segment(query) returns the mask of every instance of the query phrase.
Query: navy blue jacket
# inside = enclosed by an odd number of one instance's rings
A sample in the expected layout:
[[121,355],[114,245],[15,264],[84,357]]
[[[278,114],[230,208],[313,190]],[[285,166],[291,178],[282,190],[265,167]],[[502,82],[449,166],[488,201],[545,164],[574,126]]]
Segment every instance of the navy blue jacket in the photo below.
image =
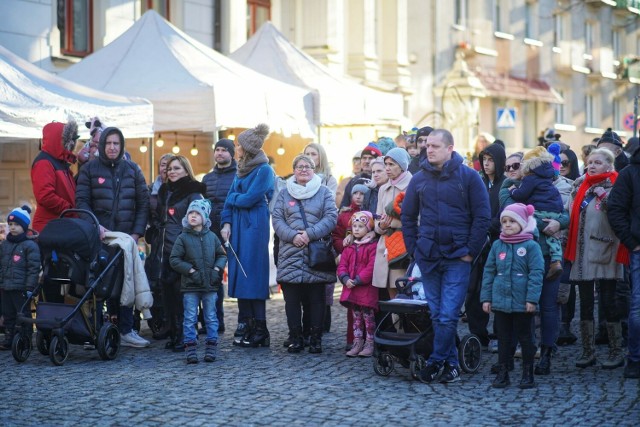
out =
[[227,168],[220,168],[216,165],[212,171],[204,176],[202,181],[206,186],[206,192],[205,197],[210,200],[212,207],[210,216],[211,224],[210,228],[220,240],[221,219],[221,215],[227,195],[236,175],[237,169],[236,161],[232,159],[232,163]]
[[553,182],[554,174],[554,170],[551,163],[546,162],[541,165],[531,170],[532,173],[523,177],[520,187],[510,191],[512,199],[521,203],[533,205],[536,210],[560,213],[564,211],[560,194]]
[[463,158],[454,151],[451,159],[444,164],[442,170],[437,170],[425,159],[421,164],[421,169],[412,179],[408,186],[402,208],[401,218],[404,241],[408,252],[417,262],[423,274],[428,274],[441,259],[456,259],[468,255],[474,258],[479,254],[485,241],[490,223],[491,214],[488,194],[478,173],[463,164]]
[[609,222],[615,234],[626,247],[631,251],[640,244],[640,148],[635,150],[630,160],[630,165],[621,171],[607,199],[608,209],[608,216]]

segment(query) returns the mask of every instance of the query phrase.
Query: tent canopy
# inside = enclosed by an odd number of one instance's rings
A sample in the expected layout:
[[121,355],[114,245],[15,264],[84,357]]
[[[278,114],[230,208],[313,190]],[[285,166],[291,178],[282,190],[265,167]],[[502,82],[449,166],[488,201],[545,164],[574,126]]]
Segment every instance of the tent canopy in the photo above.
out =
[[[41,69],[0,46],[0,138],[4,140],[20,138],[32,139],[41,138],[44,125],[54,120],[65,122],[70,115],[80,124],[90,117],[99,116],[103,122],[121,128],[124,134],[130,138],[148,137],[153,135],[153,107],[147,100],[113,95],[88,88],[64,79]],[[88,134],[88,129],[79,125],[80,132]]]
[[210,132],[223,127],[250,128],[261,122],[269,124],[271,130],[286,133],[297,133],[310,138],[316,133],[313,121],[313,98],[309,91],[274,80],[247,68],[193,39],[172,25],[154,11],[150,9],[133,26],[112,42],[62,73],[65,77],[99,89],[117,93],[145,97],[154,104],[155,131],[181,130]]
[[270,22],[266,22],[260,28],[246,43],[230,55],[231,58],[248,67],[270,77],[304,88],[313,89],[318,123],[322,125],[337,125],[401,124],[406,120],[403,114],[403,98],[401,94],[384,92],[363,86],[354,79],[334,75],[329,69],[295,46]]

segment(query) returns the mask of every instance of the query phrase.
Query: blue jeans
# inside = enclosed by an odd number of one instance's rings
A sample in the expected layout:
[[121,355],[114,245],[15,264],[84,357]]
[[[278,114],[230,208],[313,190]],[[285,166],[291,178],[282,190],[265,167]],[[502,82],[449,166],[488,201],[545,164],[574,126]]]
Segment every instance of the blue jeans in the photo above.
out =
[[197,333],[196,328],[198,308],[201,301],[203,306],[203,314],[207,331],[206,342],[217,342],[218,338],[218,321],[216,311],[217,292],[188,292],[183,294],[184,316],[183,329],[184,339],[184,343],[193,343],[197,342]]
[[628,325],[628,357],[630,361],[636,362],[640,362],[640,251],[630,252],[630,270],[631,296]]
[[[543,281],[542,290],[539,303],[539,309],[541,321],[540,327],[541,331],[541,344],[550,347],[554,346],[559,333],[560,309],[557,299],[560,281],[560,278],[553,280],[545,279]],[[548,271],[550,262],[550,258],[545,255],[545,276]]]
[[429,363],[446,361],[452,366],[458,366],[458,355],[456,341],[457,327],[460,311],[465,299],[469,283],[471,264],[458,259],[443,259],[436,268],[431,271],[428,275],[422,278],[424,292],[429,305],[434,331],[434,340],[433,351],[429,358]]

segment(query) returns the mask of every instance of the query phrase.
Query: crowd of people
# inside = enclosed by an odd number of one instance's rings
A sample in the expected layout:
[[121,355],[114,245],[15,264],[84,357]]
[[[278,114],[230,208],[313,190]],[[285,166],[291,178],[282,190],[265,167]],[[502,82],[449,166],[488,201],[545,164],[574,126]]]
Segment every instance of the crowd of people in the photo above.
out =
[[[574,363],[580,369],[597,364],[596,342],[608,342],[609,352],[602,360],[603,369],[623,368],[626,378],[640,378],[640,152],[634,139],[625,144],[611,128],[582,151],[583,171],[575,152],[552,131],[541,136],[539,146],[525,152],[506,153],[504,142],[480,133],[473,154],[459,155],[451,132],[426,126],[393,139],[385,138],[369,143],[353,157],[353,176],[337,180],[323,146],[312,142],[293,160],[291,176],[280,177],[275,174],[262,147],[270,131],[264,123],[240,133],[236,142],[222,138],[214,146],[215,167],[198,182],[187,157],[167,154],[159,158],[157,179],[148,186],[140,169],[127,155],[123,132],[93,118],[86,123],[92,137],[76,155],[77,123],[48,123],[43,130],[42,149],[32,166],[32,185],[37,204],[32,222],[30,206],[19,206],[8,215],[8,233],[0,248],[0,284],[5,335],[0,349],[10,349],[18,312],[39,281],[41,259],[37,243],[38,233],[65,210],[75,208],[91,212],[99,222],[101,239],[121,232],[136,243],[142,236],[151,249],[145,261],[145,283],[136,292],[153,294],[154,299],[139,298],[134,306],[118,296],[105,301],[109,319],[118,325],[122,346],[147,347],[151,342],[139,335],[138,311],[153,313],[153,339],[166,340],[165,349],[185,353],[187,363],[197,363],[198,333],[205,334],[204,362],[216,361],[218,340],[226,328],[223,303],[225,275],[229,296],[237,300],[238,314],[232,345],[250,348],[271,346],[266,310],[269,293],[269,246],[271,225],[274,232],[274,261],[285,302],[285,313],[289,334],[284,343],[289,353],[322,353],[322,335],[331,330],[331,309],[336,281],[343,285],[339,303],[346,308],[345,353],[347,357],[371,357],[375,354],[374,332],[381,319],[377,303],[397,297],[396,281],[411,269],[419,271],[434,331],[433,348],[418,376],[422,382],[453,383],[461,378],[455,337],[461,313],[484,347],[497,348],[498,360],[492,367],[494,388],[507,387],[519,352],[522,358],[521,389],[535,387],[535,376],[549,375],[556,346],[574,344],[578,339],[571,329],[577,297],[580,302],[579,338],[583,350]],[[45,289],[41,299],[64,302],[59,289]],[[70,166],[77,163],[79,172],[74,176]],[[536,315],[541,329],[536,333]]]

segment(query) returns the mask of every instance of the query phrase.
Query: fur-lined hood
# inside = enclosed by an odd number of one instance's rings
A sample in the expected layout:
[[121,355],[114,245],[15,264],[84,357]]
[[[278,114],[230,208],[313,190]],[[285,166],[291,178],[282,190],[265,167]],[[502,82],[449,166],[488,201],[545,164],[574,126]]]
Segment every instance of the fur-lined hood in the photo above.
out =
[[553,167],[552,163],[554,159],[553,155],[545,151],[531,158],[525,158],[523,162],[523,173],[525,174],[534,173],[538,174],[538,170],[542,169],[546,169],[547,164],[550,169],[553,177]]
[[44,126],[43,131],[42,150],[57,159],[72,163],[76,163],[76,157],[73,152],[75,148],[78,137],[78,126],[75,120],[70,117],[67,123],[53,122]]

